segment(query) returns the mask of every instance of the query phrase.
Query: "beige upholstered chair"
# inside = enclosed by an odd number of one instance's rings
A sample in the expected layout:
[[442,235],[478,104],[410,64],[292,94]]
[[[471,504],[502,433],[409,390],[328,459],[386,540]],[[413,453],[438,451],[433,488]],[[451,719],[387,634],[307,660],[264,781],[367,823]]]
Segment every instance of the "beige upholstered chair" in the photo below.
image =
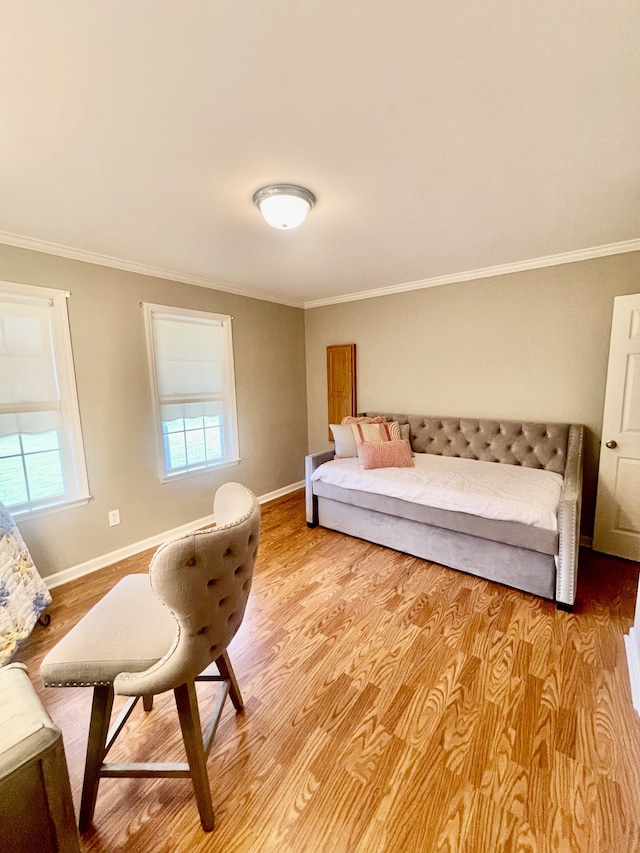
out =
[[[217,491],[214,503],[215,527],[183,536],[161,546],[151,561],[149,573],[124,577],[71,631],[45,658],[40,672],[47,687],[87,686],[94,691],[79,823],[80,831],[86,831],[92,822],[100,777],[191,777],[204,830],[213,830],[214,820],[206,761],[227,694],[239,712],[244,706],[226,650],[241,623],[250,591],[259,538],[260,510],[254,494],[238,483],[227,483]],[[174,692],[188,763],[163,764],[107,764],[104,759],[140,696],[146,710],[151,710],[153,695],[169,690]],[[202,733],[194,681],[223,681],[223,688],[204,739]],[[110,731],[108,727],[115,694],[131,697]],[[202,674],[214,661],[220,675]]]
[[31,683],[24,664],[14,663],[0,668],[0,850],[7,853],[80,853],[71,790],[61,733],[43,708]]

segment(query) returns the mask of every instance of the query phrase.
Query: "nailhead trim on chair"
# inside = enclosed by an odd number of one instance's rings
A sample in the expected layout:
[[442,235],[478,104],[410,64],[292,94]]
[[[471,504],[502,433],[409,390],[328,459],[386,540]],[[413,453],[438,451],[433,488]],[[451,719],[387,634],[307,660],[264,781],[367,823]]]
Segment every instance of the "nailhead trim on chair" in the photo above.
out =
[[67,681],[65,682],[52,682],[44,681],[43,683],[45,687],[79,687],[102,686],[107,686],[111,684],[111,681],[76,682]]

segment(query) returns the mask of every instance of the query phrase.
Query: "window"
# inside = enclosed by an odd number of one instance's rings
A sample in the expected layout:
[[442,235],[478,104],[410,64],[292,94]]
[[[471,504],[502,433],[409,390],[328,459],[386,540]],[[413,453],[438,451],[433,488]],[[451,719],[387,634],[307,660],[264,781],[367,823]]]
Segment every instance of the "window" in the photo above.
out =
[[160,476],[164,480],[193,471],[238,462],[237,421],[231,321],[230,316],[192,310],[145,304],[145,319],[160,461]]
[[0,282],[0,500],[16,515],[87,502],[89,495],[77,399],[67,309],[67,292],[47,288]]

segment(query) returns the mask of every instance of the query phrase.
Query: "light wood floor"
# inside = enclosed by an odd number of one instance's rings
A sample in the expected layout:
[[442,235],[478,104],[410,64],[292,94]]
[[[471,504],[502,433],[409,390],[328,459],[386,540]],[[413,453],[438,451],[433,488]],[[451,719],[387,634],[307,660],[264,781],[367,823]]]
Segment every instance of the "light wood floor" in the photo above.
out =
[[[261,547],[247,616],[229,651],[247,704],[245,714],[237,717],[228,703],[208,764],[216,816],[214,833],[202,833],[189,780],[102,780],[93,829],[83,837],[83,850],[136,852],[251,851],[282,853],[430,853],[434,851],[469,853],[637,853],[640,849],[640,722],[631,704],[622,637],[632,623],[638,566],[585,552],[582,557],[577,609],[571,614],[557,611],[552,603],[332,532],[306,528],[302,494],[298,493],[264,506]],[[55,589],[50,628],[37,628],[19,652],[48,710],[62,728],[77,809],[91,696],[88,689],[41,689],[37,670],[44,654],[123,574],[146,569],[150,552]],[[172,694],[158,697],[151,715],[135,709],[121,753],[136,761],[153,750],[158,760],[183,760]]]

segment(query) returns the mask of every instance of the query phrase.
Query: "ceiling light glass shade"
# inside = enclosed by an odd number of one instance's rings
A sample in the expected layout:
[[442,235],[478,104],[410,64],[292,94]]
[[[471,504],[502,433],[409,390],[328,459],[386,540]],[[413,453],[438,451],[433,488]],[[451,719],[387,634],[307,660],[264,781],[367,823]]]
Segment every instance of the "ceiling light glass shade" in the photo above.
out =
[[263,187],[255,193],[253,200],[261,212],[267,223],[278,229],[291,229],[300,225],[305,219],[309,211],[315,203],[315,196],[308,190],[299,186],[287,184],[280,184]]

